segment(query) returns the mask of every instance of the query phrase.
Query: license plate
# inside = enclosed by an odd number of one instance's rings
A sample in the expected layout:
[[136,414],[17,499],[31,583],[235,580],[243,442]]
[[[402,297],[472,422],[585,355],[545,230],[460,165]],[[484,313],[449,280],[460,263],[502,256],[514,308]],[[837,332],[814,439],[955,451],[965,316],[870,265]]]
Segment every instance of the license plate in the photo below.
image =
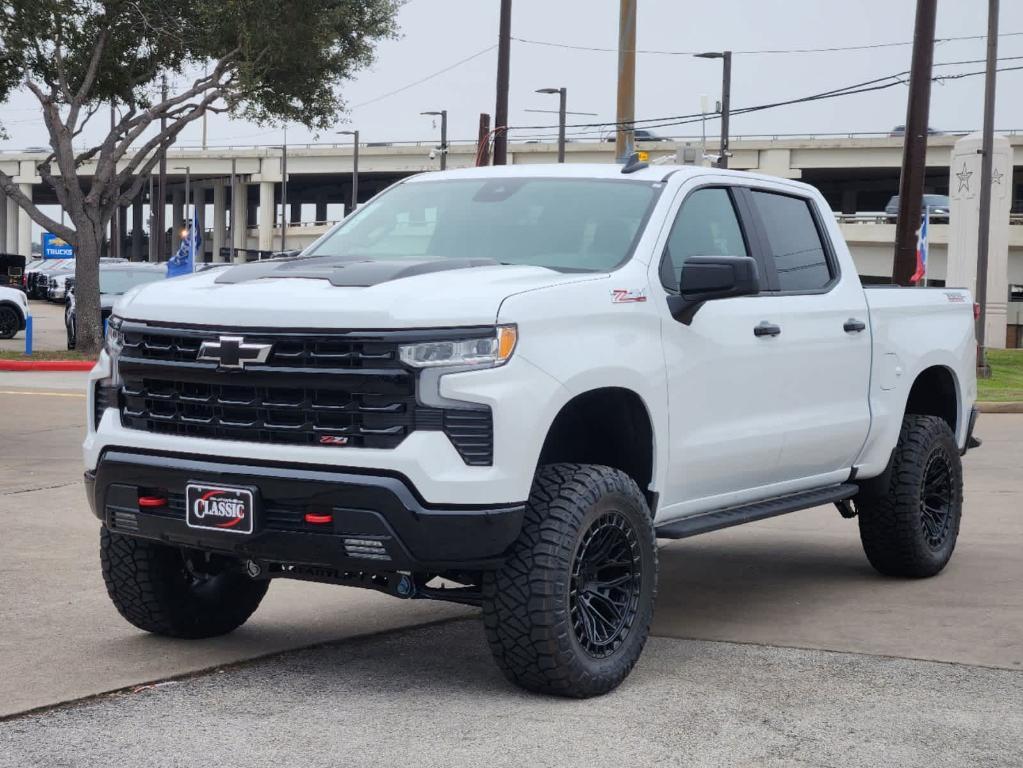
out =
[[254,529],[255,504],[254,494],[252,489],[188,483],[186,487],[186,522],[189,527],[207,530],[218,530],[232,533],[251,534]]

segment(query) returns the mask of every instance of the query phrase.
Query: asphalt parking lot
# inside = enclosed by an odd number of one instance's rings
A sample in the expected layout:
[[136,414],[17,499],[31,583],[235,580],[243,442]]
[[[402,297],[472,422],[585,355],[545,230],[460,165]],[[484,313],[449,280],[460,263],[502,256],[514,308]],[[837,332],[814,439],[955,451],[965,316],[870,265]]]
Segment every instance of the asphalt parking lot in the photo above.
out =
[[149,637],[124,623],[107,601],[98,567],[97,528],[82,498],[78,442],[85,418],[80,374],[0,374],[0,579],[0,761],[3,766],[200,764],[395,765],[415,756],[416,765],[822,765],[1019,766],[1023,760],[1023,526],[1018,506],[1023,486],[1023,415],[985,415],[977,431],[986,443],[966,458],[966,509],[958,551],[943,575],[925,581],[894,581],[875,575],[861,552],[854,521],[845,521],[831,508],[821,508],[662,546],[660,587],[652,640],[634,673],[619,690],[598,700],[570,702],[525,695],[505,682],[491,662],[474,609],[398,600],[367,592],[299,583],[276,582],[254,619],[229,638],[187,643]]
[[[43,300],[30,300],[30,309],[33,319],[33,350],[40,351],[61,350],[66,349],[66,332],[64,324],[64,303],[53,303]],[[13,339],[0,340],[0,351],[10,351],[23,352],[25,348],[25,337],[26,331],[19,331]]]

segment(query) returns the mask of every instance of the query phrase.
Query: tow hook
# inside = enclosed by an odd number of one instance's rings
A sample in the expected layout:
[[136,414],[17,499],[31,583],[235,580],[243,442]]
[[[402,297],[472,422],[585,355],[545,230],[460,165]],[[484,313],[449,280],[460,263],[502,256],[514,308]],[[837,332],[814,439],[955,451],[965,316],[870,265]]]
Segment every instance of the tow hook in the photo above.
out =
[[412,578],[408,575],[402,574],[400,579],[397,584],[395,590],[397,596],[402,598],[409,599],[415,597],[415,584]]
[[255,579],[259,578],[263,573],[263,567],[256,561],[250,559],[245,562],[245,569],[246,573],[250,578]]

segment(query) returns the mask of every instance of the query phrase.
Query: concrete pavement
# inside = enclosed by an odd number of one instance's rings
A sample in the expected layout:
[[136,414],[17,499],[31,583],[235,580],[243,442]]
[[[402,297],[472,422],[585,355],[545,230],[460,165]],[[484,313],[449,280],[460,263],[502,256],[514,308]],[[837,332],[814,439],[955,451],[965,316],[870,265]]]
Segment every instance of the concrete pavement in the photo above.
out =
[[999,670],[849,654],[653,637],[631,677],[617,691],[599,699],[568,701],[526,694],[507,683],[493,665],[477,621],[466,620],[304,651],[135,693],[125,693],[0,724],[0,765],[21,768],[60,766],[205,766],[212,765],[334,767],[558,766],[592,768],[638,766],[791,766],[963,768],[969,766],[1017,768],[1023,749],[1023,674]]
[[[227,638],[198,642],[169,641],[139,633],[118,617],[105,595],[98,569],[96,524],[81,494],[78,443],[84,424],[84,401],[74,396],[82,375],[0,375],[0,584],[0,716],[311,644],[349,638],[338,646],[316,649],[134,695],[119,695],[36,718],[0,723],[0,755],[15,755],[19,765],[59,764],[59,744],[81,743],[86,750],[77,764],[128,764],[134,749],[162,750],[175,741],[187,765],[198,748],[231,762],[267,762],[266,754],[315,765],[326,738],[366,758],[357,764],[386,765],[403,744],[437,745],[436,760],[470,763],[487,751],[496,766],[532,755],[521,734],[530,731],[565,759],[560,764],[648,764],[644,738],[654,747],[693,755],[690,764],[742,763],[733,748],[753,749],[756,764],[792,764],[803,747],[819,757],[813,764],[1013,764],[1005,749],[1020,755],[1023,615],[1019,465],[1023,459],[1023,416],[984,416],[977,430],[986,444],[966,458],[966,512],[957,554],[941,577],[903,582],[876,576],[862,555],[854,521],[843,521],[831,507],[812,510],[664,546],[654,634],[640,665],[621,692],[588,704],[540,701],[509,688],[491,665],[474,610],[439,604],[401,601],[367,592],[292,582],[275,582],[265,603],[246,626]],[[367,641],[349,640],[359,635],[459,617],[470,619]],[[594,725],[604,710],[623,716],[621,745]],[[261,716],[281,736],[281,752],[271,751],[246,713]],[[196,740],[167,725],[201,709]],[[132,723],[117,734],[96,725],[113,718]],[[307,747],[296,743],[307,722],[312,731]],[[891,658],[949,661],[952,666]],[[56,738],[39,739],[44,724]],[[382,739],[371,752],[370,733]]]
[[[30,300],[30,312],[33,318],[33,345],[35,350],[44,351],[66,349],[66,331],[64,323],[64,303],[53,303],[43,300]],[[6,350],[23,352],[25,343],[25,331],[21,331],[12,339],[0,340],[0,351]]]

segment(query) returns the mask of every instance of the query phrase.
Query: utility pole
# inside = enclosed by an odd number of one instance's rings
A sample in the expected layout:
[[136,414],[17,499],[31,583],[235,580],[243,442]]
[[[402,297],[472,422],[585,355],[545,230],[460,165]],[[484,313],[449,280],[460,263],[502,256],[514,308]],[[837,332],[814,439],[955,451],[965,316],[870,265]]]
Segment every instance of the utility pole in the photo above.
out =
[[441,121],[440,168],[441,172],[446,169],[448,148],[447,135],[447,110],[441,110],[437,111],[426,111],[419,113],[425,116],[440,117]]
[[494,165],[507,165],[507,134],[510,66],[511,26],[512,0],[501,0],[498,51],[497,76],[497,93],[494,117],[494,136],[493,159]]
[[558,159],[558,163],[565,163],[566,140],[567,102],[567,90],[564,86],[559,88],[543,88],[536,90],[536,93],[547,94],[555,94],[559,95],[559,106]]
[[922,202],[926,169],[926,156],[937,0],[917,0],[914,36],[899,194],[899,213],[896,226],[896,238],[892,277],[895,285],[909,285],[916,268],[917,232],[921,224]]
[[999,0],[988,0],[988,21],[985,89],[979,210],[978,255],[976,291],[976,300],[979,305],[979,310],[976,327],[976,335],[978,347],[977,372],[980,378],[990,378],[990,370],[986,358],[986,318],[989,236],[991,208],[994,120],[996,89],[997,53],[999,17]]
[[476,166],[487,166],[490,162],[490,150],[489,146],[490,138],[490,115],[485,113],[480,113],[477,148],[476,162]]
[[722,96],[720,105],[721,115],[721,128],[720,151],[719,157],[716,163],[716,168],[728,168],[729,143],[730,99],[731,71],[732,51],[724,51],[722,52],[707,52],[693,55],[698,58],[711,59],[722,59],[723,65]]
[[619,40],[618,45],[618,70],[616,127],[616,158],[618,162],[625,162],[632,153],[634,144],[636,35],[637,0],[620,0]]
[[[156,251],[155,250],[157,262],[165,260],[165,227],[166,175],[167,168],[166,161],[166,142],[161,144],[158,176],[155,224],[156,232],[151,233],[151,237],[155,234],[157,240]],[[161,77],[161,98],[163,103],[167,102],[168,92],[167,77],[165,73]],[[166,130],[166,116],[164,112],[160,119],[161,133]]]

